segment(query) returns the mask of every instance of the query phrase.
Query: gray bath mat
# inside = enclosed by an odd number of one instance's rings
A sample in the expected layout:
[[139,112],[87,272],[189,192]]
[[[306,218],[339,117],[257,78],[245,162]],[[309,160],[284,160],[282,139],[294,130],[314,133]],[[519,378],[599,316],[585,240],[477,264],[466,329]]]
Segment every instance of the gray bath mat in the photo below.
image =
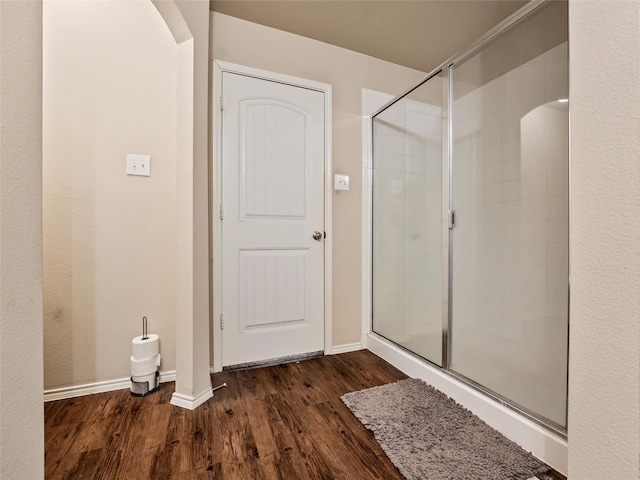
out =
[[442,393],[418,379],[407,379],[393,383],[346,394],[340,397],[367,429],[371,430],[388,457],[407,480],[508,480],[524,480],[549,470],[545,464],[489,426],[476,416]]

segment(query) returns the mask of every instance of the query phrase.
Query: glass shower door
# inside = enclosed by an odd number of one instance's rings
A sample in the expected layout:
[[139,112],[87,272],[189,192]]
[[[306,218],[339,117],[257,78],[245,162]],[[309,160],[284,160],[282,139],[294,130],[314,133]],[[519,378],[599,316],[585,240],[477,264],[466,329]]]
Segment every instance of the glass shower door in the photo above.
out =
[[373,253],[372,265],[373,331],[442,367],[442,329],[446,314],[447,261],[443,244],[446,229],[443,225],[443,157],[443,77],[440,71],[401,99],[373,118]]
[[562,429],[566,427],[566,407],[568,308],[568,91],[567,9],[565,2],[554,2],[452,67],[452,206],[456,211],[456,224],[452,234],[452,303],[450,369],[535,416],[543,417]]

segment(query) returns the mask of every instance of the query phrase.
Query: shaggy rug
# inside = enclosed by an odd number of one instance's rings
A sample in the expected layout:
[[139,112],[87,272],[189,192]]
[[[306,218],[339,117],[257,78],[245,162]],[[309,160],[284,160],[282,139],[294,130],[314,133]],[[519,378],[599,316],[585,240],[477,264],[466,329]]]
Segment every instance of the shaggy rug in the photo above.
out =
[[407,480],[488,480],[525,480],[549,470],[545,464],[489,426],[479,418],[445,395],[419,379],[407,379],[393,383],[346,394],[340,398],[366,428],[372,431],[376,439],[395,466]]

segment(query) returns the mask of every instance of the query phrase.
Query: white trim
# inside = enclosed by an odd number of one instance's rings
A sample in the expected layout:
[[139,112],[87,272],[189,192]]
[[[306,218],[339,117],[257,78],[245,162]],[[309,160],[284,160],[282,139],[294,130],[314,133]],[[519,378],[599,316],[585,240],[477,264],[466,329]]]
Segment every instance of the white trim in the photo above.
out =
[[328,84],[320,84],[323,89],[325,104],[325,188],[324,196],[325,228],[326,235],[324,241],[325,252],[324,263],[324,307],[325,327],[324,338],[325,354],[333,350],[332,327],[333,296],[332,281],[333,242],[332,205],[333,192],[332,135],[332,86]]
[[213,397],[213,392],[210,387],[203,392],[199,395],[195,397],[191,397],[180,393],[174,392],[171,399],[170,404],[190,410],[194,410],[208,400]]
[[352,343],[350,344],[346,344],[334,346],[331,352],[325,354],[330,355],[340,354],[350,352],[361,350],[365,348],[362,343]]
[[[332,86],[329,84],[287,75],[228,62],[214,59],[213,61],[214,65],[220,68],[221,72],[234,73],[270,81],[273,81],[290,85],[297,86],[323,92],[331,92]],[[214,90],[221,87],[214,84]]]
[[222,291],[219,287],[222,283],[222,246],[220,240],[222,235],[220,219],[216,215],[222,202],[221,191],[221,164],[220,160],[222,155],[221,140],[221,123],[222,119],[220,102],[222,91],[222,68],[216,61],[212,61],[211,68],[212,88],[211,103],[211,137],[213,142],[211,153],[212,157],[211,161],[210,188],[212,189],[210,210],[211,214],[210,263],[212,282],[211,286],[212,308],[213,313],[211,331],[212,339],[210,343],[213,347],[211,358],[211,373],[222,370],[222,341],[220,320],[222,312]]
[[213,59],[212,64],[212,74],[213,82],[211,99],[212,117],[212,137],[214,141],[212,152],[211,185],[213,189],[211,210],[212,214],[212,264],[213,316],[212,320],[213,350],[213,372],[222,372],[222,341],[220,333],[220,317],[222,313],[222,293],[220,287],[222,280],[222,259],[221,242],[216,240],[221,238],[221,224],[216,213],[221,201],[221,119],[220,100],[222,93],[222,72],[235,73],[319,91],[324,94],[325,110],[325,163],[324,216],[326,237],[324,241],[325,254],[324,261],[324,352],[329,355],[332,351],[332,199],[333,192],[331,180],[332,174],[332,86],[328,84],[239,65]]
[[567,473],[567,455],[568,449],[567,440],[544,428],[534,422],[447,374],[441,370],[414,356],[390,342],[374,334],[370,334],[368,340],[368,349],[409,376],[422,379],[474,413],[489,425],[564,475]]
[[[44,391],[44,402],[52,401],[71,398],[87,395],[112,391],[123,389],[129,389],[131,385],[131,381],[128,376],[127,378],[123,378],[65,387],[50,389]],[[175,381],[176,374],[175,370],[160,372],[159,383],[162,383]]]
[[212,271],[212,309],[213,313],[211,333],[212,337],[211,343],[213,347],[210,372],[222,371],[222,340],[220,320],[222,312],[222,291],[219,287],[222,283],[222,246],[220,241],[216,241],[222,237],[221,223],[216,215],[222,202],[221,191],[221,158],[222,154],[221,141],[221,124],[222,118],[220,102],[222,93],[222,76],[223,70],[221,65],[213,60],[211,76],[213,82],[211,99],[212,123],[211,139],[213,139],[210,183],[212,191],[211,196],[212,205],[210,207],[212,224],[211,228],[210,267]]

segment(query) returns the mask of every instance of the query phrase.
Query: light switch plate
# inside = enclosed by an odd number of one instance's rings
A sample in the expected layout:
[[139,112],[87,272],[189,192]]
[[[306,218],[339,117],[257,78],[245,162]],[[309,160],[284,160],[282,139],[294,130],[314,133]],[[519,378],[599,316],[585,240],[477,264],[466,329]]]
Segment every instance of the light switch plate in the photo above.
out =
[[347,175],[336,174],[335,177],[335,182],[334,186],[335,190],[348,191],[349,189],[349,176]]
[[126,172],[128,176],[129,175],[150,176],[150,156],[143,155],[127,154],[127,168]]

